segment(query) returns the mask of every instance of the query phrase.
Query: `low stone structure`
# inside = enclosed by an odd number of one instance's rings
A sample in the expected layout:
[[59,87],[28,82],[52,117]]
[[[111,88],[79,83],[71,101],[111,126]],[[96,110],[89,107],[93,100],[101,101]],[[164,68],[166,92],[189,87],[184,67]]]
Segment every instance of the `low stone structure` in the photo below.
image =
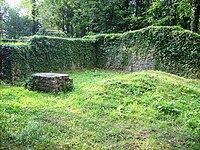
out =
[[70,78],[68,74],[49,73],[36,73],[38,74],[33,74],[31,78],[28,83],[28,88],[32,90],[38,90],[46,92],[53,92],[64,91],[64,92],[72,90],[73,86],[73,79]]

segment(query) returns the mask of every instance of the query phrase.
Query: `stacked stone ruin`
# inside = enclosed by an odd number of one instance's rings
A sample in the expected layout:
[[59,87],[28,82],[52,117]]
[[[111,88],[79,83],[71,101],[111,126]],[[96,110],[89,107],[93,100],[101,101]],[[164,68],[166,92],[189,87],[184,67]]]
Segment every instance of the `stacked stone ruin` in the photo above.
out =
[[73,79],[70,78],[68,74],[49,73],[48,73],[36,73],[38,74],[33,74],[32,77],[30,87],[31,85],[30,89],[35,90],[37,90],[47,92],[54,92],[63,91],[65,92],[71,90],[73,87]]

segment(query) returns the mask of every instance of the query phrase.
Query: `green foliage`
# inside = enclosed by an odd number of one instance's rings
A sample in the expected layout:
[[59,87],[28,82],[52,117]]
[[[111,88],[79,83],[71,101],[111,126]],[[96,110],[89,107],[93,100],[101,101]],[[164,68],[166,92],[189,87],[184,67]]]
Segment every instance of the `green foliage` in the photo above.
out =
[[15,43],[11,43],[7,42],[9,43],[1,43],[0,48],[0,55],[2,58],[0,63],[1,63],[0,71],[1,73],[1,79],[5,80],[10,81],[18,80],[23,77],[26,77],[29,71],[28,60],[28,56],[29,46],[25,43],[19,43],[21,42]]
[[[90,0],[80,0],[76,1],[72,0],[21,0],[21,9],[4,9],[0,15],[0,33],[4,32],[3,36],[12,37],[19,37],[30,31],[30,34],[34,34],[43,29],[56,29],[61,30],[65,33],[67,37],[82,37],[86,35],[104,33],[120,33],[132,30],[136,30],[153,25],[178,26],[198,33],[199,23],[199,0],[108,0],[104,1]],[[25,14],[29,14],[29,18],[26,16],[20,16],[19,14],[23,9],[24,7],[28,12]],[[1,29],[4,22],[6,22],[4,30]],[[18,35],[15,35],[16,29],[17,31]],[[0,7],[1,11],[4,6]],[[7,5],[5,1],[3,5]]]
[[97,70],[77,70],[72,72],[68,72],[74,80],[74,90],[69,93],[43,93],[34,91],[30,91],[21,87],[15,87],[4,84],[0,86],[0,123],[1,149],[91,149],[174,149],[174,147],[178,149],[199,149],[200,128],[199,116],[200,118],[200,87],[199,81],[187,79],[170,74],[156,71],[146,71],[127,74],[116,72]]
[[122,34],[100,34],[90,38],[94,38],[96,41],[96,45],[95,43],[96,49],[95,53],[96,57],[96,63],[97,67],[102,68],[118,68],[112,65],[114,65],[114,61],[109,59],[113,59],[113,57],[118,55],[120,52],[118,49],[120,45],[120,38]]
[[33,76],[32,76],[28,78],[25,82],[24,86],[25,88],[31,90],[35,90],[32,88],[34,83],[33,78]]
[[168,103],[164,102],[162,103],[164,104],[161,104],[157,107],[158,109],[166,114],[170,114],[175,115],[180,114],[180,108],[176,106],[176,104],[172,102],[166,102]]
[[61,71],[61,72],[67,69],[86,68],[94,68],[95,66],[94,61],[95,63],[93,42],[92,40],[82,39],[69,39],[54,37],[50,37],[34,36],[29,42],[31,49],[29,53],[29,64],[32,72],[39,72],[41,71],[46,72],[57,71]]
[[[115,0],[117,1],[109,0],[105,1],[85,0],[73,1],[75,0],[67,0],[53,1],[46,0],[39,2],[39,15],[41,19],[44,28],[54,28],[61,29],[66,32],[69,37],[82,37],[91,33],[113,33],[124,32],[130,30],[142,28],[147,26],[148,24],[146,17],[145,18],[144,13],[150,5],[150,1],[137,1],[136,0],[134,4],[131,0]],[[45,14],[44,12],[45,9]]]
[[199,3],[195,0],[152,0],[154,1],[146,0],[109,0],[105,1],[87,0],[81,0],[77,1],[69,0],[51,1],[45,0],[38,3],[39,14],[44,28],[56,28],[61,29],[67,33],[71,37],[81,37],[90,33],[118,33],[127,31],[140,29],[146,27],[150,25],[181,26],[185,29],[192,29],[193,27],[191,23],[196,25],[197,28],[198,26],[199,19],[198,8]]
[[11,8],[6,5],[4,6],[3,4],[2,13],[3,11],[2,16],[3,19],[2,24],[0,30],[2,30],[2,34],[3,38],[17,39],[21,36],[27,36],[32,35],[31,26],[32,28],[32,23],[28,16],[21,16],[19,12],[20,11],[16,9],[18,8]]
[[[97,64],[102,68],[109,68],[128,69],[132,68],[131,71],[145,69],[153,69],[160,70],[180,75],[191,77],[195,77],[200,78],[200,71],[200,36],[189,31],[182,29],[178,27],[152,27],[154,26],[131,32],[127,32],[121,35],[97,35],[96,38],[98,45],[98,49],[97,54],[99,59]],[[153,67],[151,66],[153,62]]]
[[200,47],[200,36],[191,32],[178,27],[150,27],[139,30],[127,32],[123,34],[101,34],[93,36],[89,36],[82,38],[73,39],[65,38],[41,36],[34,36],[29,39],[28,45],[26,44],[19,45],[18,43],[12,44],[3,44],[1,49],[4,50],[0,53],[8,52],[8,54],[3,56],[4,59],[10,58],[10,60],[2,62],[4,67],[7,62],[9,62],[8,64],[13,66],[10,72],[15,77],[25,76],[29,73],[34,72],[63,72],[64,70],[80,68],[91,68],[120,69],[132,71],[148,70],[152,70],[154,69],[189,77],[198,78],[200,77],[200,57],[199,53]]
[[0,64],[2,65],[1,69],[2,79],[6,79],[11,81],[15,80],[19,80],[21,78],[25,77],[31,73],[36,72],[55,72],[57,71],[62,72],[67,69],[88,68],[95,68],[94,44],[93,40],[81,39],[67,39],[55,37],[35,36],[30,38],[28,44],[12,43],[2,43],[0,53],[3,59]]
[[40,31],[36,34],[39,35],[52,36],[53,36],[56,37],[54,36],[59,37],[66,37],[66,34],[63,32],[59,30],[46,30],[44,29]]

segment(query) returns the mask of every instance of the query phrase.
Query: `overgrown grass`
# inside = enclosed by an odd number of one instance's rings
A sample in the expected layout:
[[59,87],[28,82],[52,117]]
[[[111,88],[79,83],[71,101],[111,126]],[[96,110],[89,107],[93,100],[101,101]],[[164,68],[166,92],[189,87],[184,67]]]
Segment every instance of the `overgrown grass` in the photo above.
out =
[[76,71],[69,74],[74,80],[75,89],[68,94],[58,93],[53,94],[27,90],[22,87],[14,87],[4,84],[0,85],[0,149],[194,149],[200,149],[200,83],[196,80],[190,80],[166,73],[154,71],[146,71],[128,74],[107,71],[95,70],[90,71]]

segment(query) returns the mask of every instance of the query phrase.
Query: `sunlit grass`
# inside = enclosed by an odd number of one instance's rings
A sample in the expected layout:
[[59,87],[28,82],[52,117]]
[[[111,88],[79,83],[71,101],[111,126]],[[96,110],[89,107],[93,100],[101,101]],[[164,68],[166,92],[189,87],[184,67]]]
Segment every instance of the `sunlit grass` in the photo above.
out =
[[1,149],[96,149],[200,149],[199,141],[200,137],[200,85],[198,80],[191,80],[162,72],[152,71],[146,71],[128,74],[117,72],[94,70],[86,71],[79,71],[71,72],[70,75],[74,80],[74,91],[67,93],[44,93],[36,91],[30,91],[21,87],[14,87],[2,84],[0,90],[0,123]]
[[4,45],[17,46],[27,46],[27,43],[21,42],[3,42],[0,44]]

